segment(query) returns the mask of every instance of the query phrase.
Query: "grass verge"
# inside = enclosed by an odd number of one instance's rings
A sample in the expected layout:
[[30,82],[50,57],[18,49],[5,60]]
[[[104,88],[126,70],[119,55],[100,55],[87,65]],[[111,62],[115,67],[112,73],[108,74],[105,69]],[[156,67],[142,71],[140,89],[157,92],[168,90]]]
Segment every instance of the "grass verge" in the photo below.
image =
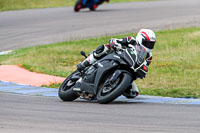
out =
[[[25,9],[42,8],[61,7],[68,6],[74,6],[74,5],[76,1],[77,0],[0,0],[0,11],[17,10]],[[145,1],[153,1],[151,0],[110,0],[110,3],[128,2],[132,2]]]
[[[153,61],[149,68],[149,72],[147,76],[144,80],[137,80],[136,82],[142,94],[165,96],[180,97],[190,96],[191,97],[200,97],[200,33],[200,26],[195,28],[188,28],[182,29],[168,30],[156,32],[157,42],[155,48],[153,52]],[[20,64],[21,66],[33,71],[54,75],[65,77],[76,69],[76,64],[85,59],[78,53],[83,49],[87,54],[101,44],[107,43],[111,37],[121,38],[125,36],[135,36],[135,33],[131,33],[129,34],[95,38],[75,41],[71,41],[60,43],[33,47],[16,50],[10,55],[6,55],[0,56],[0,64]]]

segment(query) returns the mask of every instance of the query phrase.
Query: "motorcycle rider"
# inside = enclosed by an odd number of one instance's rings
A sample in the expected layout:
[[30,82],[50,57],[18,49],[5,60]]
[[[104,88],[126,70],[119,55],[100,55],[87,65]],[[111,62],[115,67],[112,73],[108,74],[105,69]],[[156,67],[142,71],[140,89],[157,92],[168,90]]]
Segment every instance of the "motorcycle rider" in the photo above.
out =
[[[113,38],[112,37],[109,41],[109,44],[104,44],[97,47],[95,51],[91,54],[82,62],[77,65],[77,70],[81,72],[83,70],[88,66],[94,63],[95,61],[100,59],[111,52],[113,50],[119,48],[125,48],[129,46],[127,45],[140,45],[145,49],[147,53],[146,62],[147,67],[149,66],[152,60],[152,51],[154,47],[156,41],[156,37],[154,32],[150,29],[141,29],[138,33],[136,37],[136,39],[132,37],[129,36],[121,39]],[[128,98],[135,98],[139,93],[139,91],[137,86],[134,81],[132,84],[132,85],[122,94]],[[139,76],[138,74],[135,78],[135,79],[140,78],[144,78]]]
[[[96,1],[97,5],[96,3],[93,7],[98,8],[96,7],[104,2],[104,1],[109,2],[111,0],[98,0]],[[91,0],[87,0],[86,4],[91,2]]]

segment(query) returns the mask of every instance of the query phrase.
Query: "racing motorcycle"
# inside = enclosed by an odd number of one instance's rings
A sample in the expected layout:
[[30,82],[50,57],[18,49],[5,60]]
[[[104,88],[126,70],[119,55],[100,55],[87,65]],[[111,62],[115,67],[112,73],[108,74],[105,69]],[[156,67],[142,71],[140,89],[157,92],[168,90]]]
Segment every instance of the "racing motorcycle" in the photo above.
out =
[[[114,50],[109,54],[105,56],[91,65],[87,67],[82,71],[80,72],[76,70],[64,80],[59,89],[58,94],[60,98],[64,101],[72,101],[78,98],[78,97],[89,100],[97,100],[98,103],[105,104],[109,103],[116,99],[118,96],[122,95],[131,88],[131,83],[135,80],[137,75],[141,78],[144,78],[148,70],[147,68],[147,64],[145,59],[147,55],[146,50],[142,46],[138,45],[133,45],[135,46],[129,44],[127,48],[119,48]],[[81,51],[81,55],[86,57],[85,52]]]
[[109,2],[109,0],[77,0],[74,7],[74,11],[77,12],[81,10],[79,9],[88,8],[92,11],[95,11],[97,7],[105,1]]

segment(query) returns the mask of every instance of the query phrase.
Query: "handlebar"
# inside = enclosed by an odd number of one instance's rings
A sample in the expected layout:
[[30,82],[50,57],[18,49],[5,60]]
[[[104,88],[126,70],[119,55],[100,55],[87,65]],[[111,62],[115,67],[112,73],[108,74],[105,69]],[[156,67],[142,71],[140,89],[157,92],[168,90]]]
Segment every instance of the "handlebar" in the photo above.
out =
[[87,58],[87,57],[84,51],[80,51],[80,54],[86,58]]

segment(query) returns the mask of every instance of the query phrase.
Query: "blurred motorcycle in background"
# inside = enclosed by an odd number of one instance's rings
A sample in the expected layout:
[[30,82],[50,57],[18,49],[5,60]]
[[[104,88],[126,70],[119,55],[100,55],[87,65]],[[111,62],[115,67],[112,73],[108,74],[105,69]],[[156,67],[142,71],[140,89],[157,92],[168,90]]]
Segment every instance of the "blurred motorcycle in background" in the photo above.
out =
[[81,8],[82,9],[85,8],[89,8],[91,11],[95,11],[98,6],[104,2],[104,1],[109,2],[109,0],[77,0],[75,4],[74,9],[75,12],[79,12]]

